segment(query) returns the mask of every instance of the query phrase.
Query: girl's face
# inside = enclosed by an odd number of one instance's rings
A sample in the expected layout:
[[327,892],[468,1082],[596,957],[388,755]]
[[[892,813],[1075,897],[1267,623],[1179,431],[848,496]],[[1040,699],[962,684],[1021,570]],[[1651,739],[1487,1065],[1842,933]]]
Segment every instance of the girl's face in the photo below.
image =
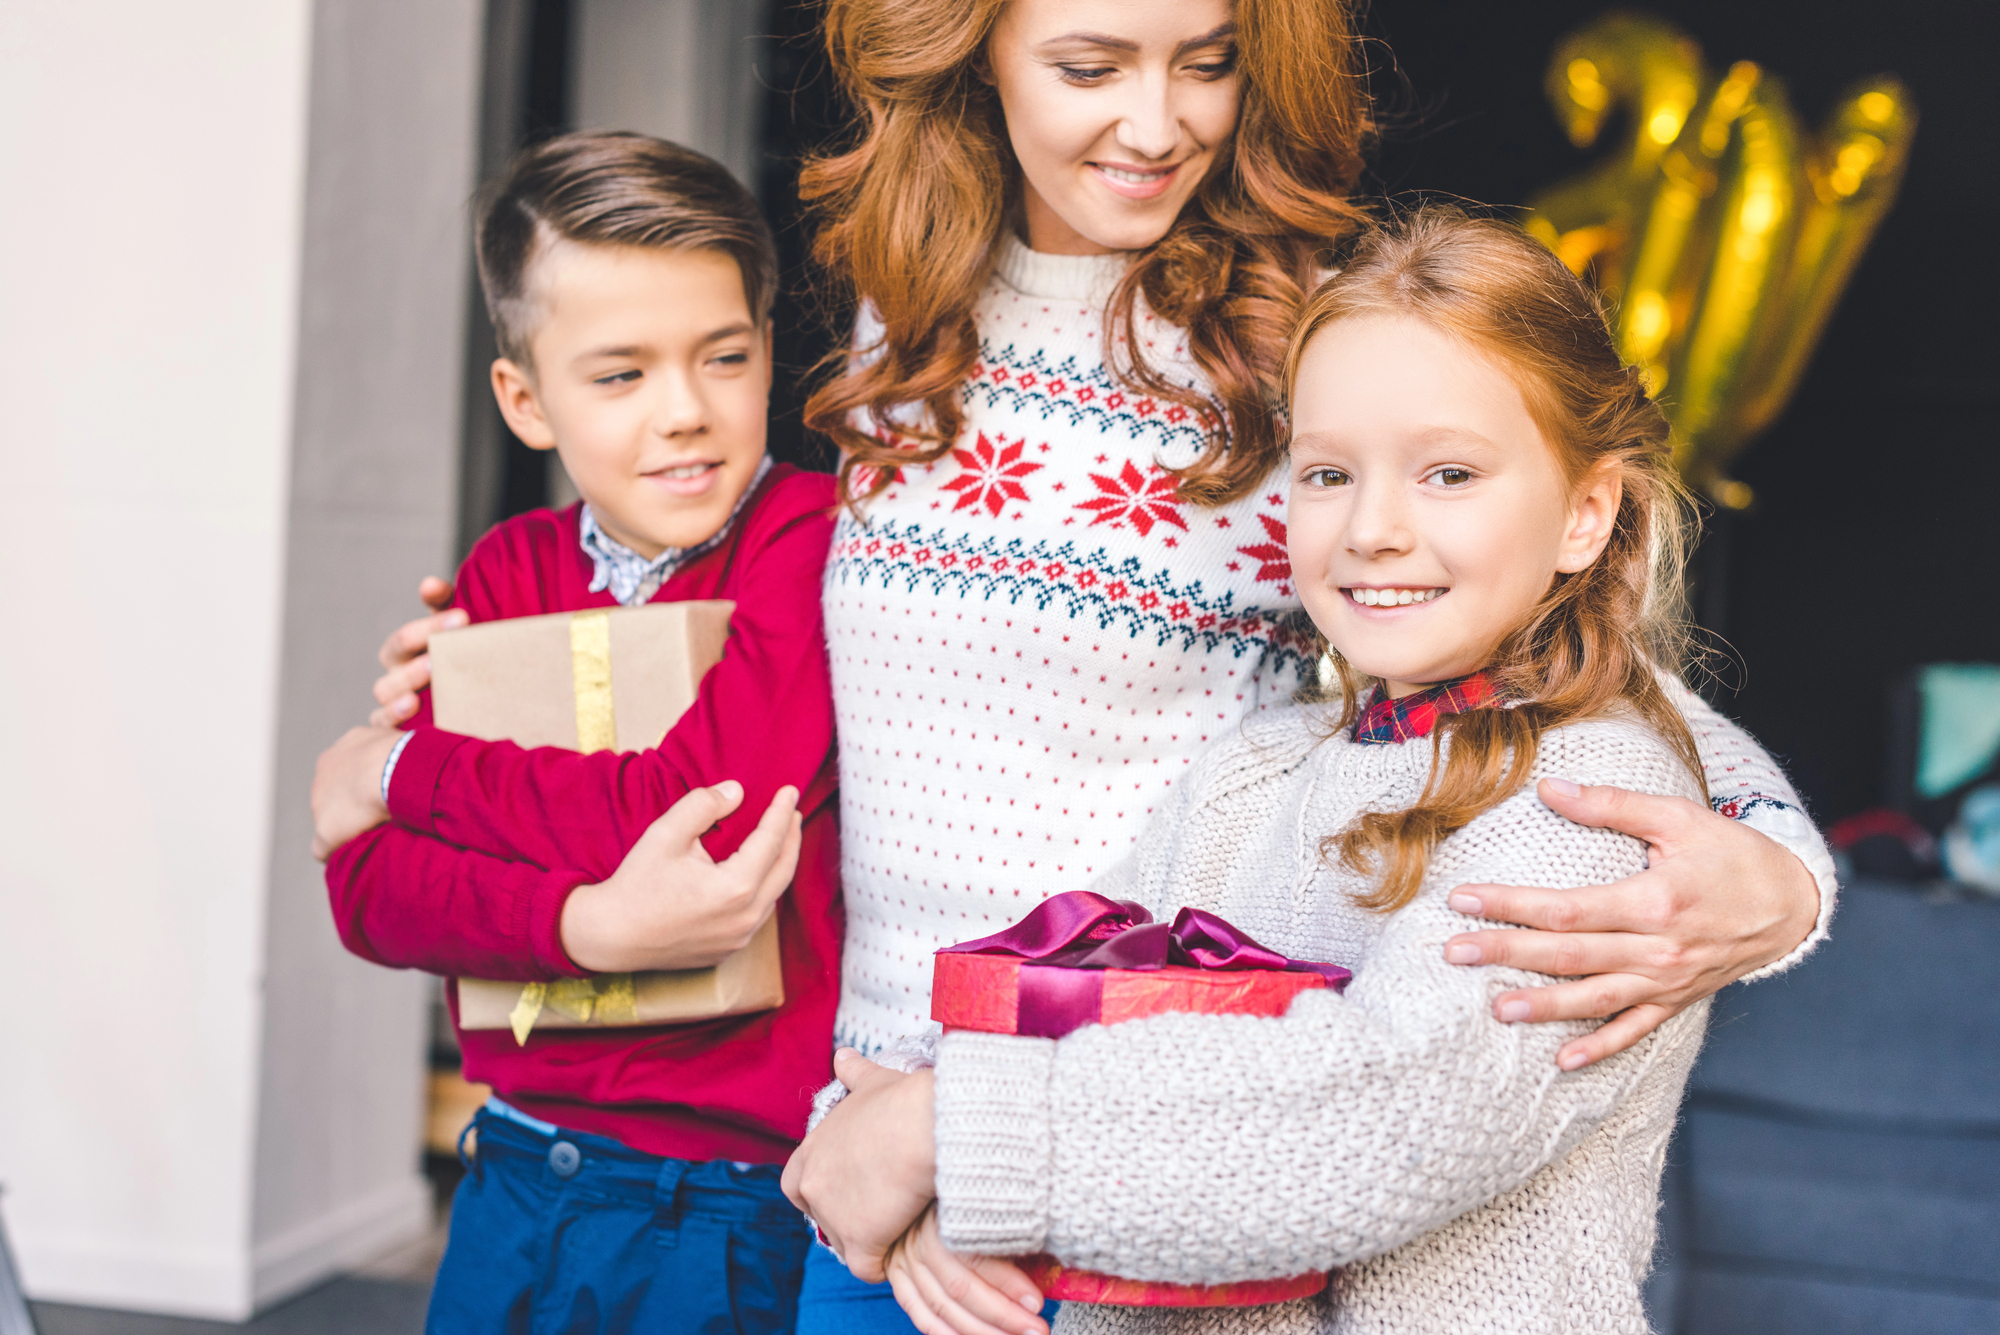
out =
[[1143,248],[1164,237],[1236,128],[1241,97],[1230,0],[1010,0],[988,40],[987,65],[1002,104],[1011,143],[1023,172],[1028,244],[1046,253],[1090,254]]
[[1610,537],[1622,490],[1615,474],[1593,474],[1572,489],[1509,372],[1428,324],[1410,317],[1362,316],[1337,321],[1313,335],[1301,359],[1293,398],[1289,546],[1294,575],[1308,612],[1326,638],[1359,672],[1382,678],[1395,697],[1478,670],[1549,589],[1557,573],[1580,571],[1596,559]]

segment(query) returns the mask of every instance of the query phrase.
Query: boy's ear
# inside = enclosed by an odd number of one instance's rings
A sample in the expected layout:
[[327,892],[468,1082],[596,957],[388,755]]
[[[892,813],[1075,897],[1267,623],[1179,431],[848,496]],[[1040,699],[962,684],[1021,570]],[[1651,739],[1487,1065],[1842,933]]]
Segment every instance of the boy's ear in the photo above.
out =
[[542,411],[530,377],[522,367],[506,358],[498,358],[491,366],[491,384],[500,410],[508,426],[523,443],[534,449],[544,450],[553,449],[556,443],[553,432]]
[[775,381],[774,344],[774,322],[767,316],[765,323],[765,338],[766,392],[767,396],[773,391]]
[[1587,475],[1571,511],[1570,522],[1558,554],[1556,569],[1563,573],[1575,573],[1589,567],[1602,552],[1613,532],[1622,499],[1622,480],[1613,461],[1607,460]]

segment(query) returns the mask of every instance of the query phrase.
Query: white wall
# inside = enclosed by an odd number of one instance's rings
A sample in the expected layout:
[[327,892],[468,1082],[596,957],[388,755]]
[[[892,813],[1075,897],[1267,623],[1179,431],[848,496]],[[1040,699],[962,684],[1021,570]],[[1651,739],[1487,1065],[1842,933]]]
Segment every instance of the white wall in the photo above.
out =
[[[299,868],[301,772],[325,713],[358,713],[372,645],[448,547],[463,249],[449,234],[470,175],[471,105],[461,134],[425,130],[468,86],[476,0],[323,0],[319,35],[362,23],[377,55],[405,46],[445,57],[435,85],[422,73],[383,136],[420,142],[386,174],[320,172],[315,189],[369,198],[414,185],[418,199],[374,233],[353,234],[366,218],[332,215],[346,258],[309,262],[303,217],[313,5],[307,0],[6,0],[0,11],[0,459],[10,486],[0,537],[0,941],[0,1184],[25,1283],[37,1297],[233,1317],[422,1222],[415,1140],[420,993],[411,980],[340,959],[310,867]],[[428,374],[442,381],[442,414],[418,392],[403,435],[375,438],[397,411],[354,376],[401,357],[396,393]],[[300,299],[300,281],[351,285],[373,268],[385,278],[356,297],[389,347],[376,359],[337,356],[365,321],[352,305]],[[352,50],[345,89],[312,88],[314,116],[376,94]],[[352,548],[300,556],[302,533],[331,542],[345,503]],[[295,367],[310,381],[330,369],[350,378],[294,397]],[[345,660],[314,629],[330,622],[355,644]],[[388,452],[400,445],[416,459],[403,492]],[[424,313],[439,290],[450,295],[450,319]],[[374,458],[377,468],[348,470],[342,449]],[[297,361],[303,309],[305,346],[336,355]]]

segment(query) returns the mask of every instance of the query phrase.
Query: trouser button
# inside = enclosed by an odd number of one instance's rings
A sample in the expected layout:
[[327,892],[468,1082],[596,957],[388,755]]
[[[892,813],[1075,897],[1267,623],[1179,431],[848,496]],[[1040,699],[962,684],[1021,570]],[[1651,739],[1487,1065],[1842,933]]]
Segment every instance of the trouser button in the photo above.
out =
[[548,1160],[549,1167],[560,1177],[566,1179],[574,1175],[581,1165],[582,1157],[580,1150],[572,1143],[565,1141],[557,1141],[549,1151]]

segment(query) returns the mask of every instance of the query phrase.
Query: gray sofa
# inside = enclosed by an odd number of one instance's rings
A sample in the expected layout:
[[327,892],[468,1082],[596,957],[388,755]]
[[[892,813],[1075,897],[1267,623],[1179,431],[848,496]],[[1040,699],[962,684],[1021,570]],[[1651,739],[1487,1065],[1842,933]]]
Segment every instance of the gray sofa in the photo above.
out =
[[1660,1265],[1649,1287],[1655,1325],[1664,1335],[1951,1335],[2000,1331],[2000,901],[1928,898],[1912,885],[1861,882],[1846,890],[1830,941],[1804,966],[1771,981],[1728,989],[1719,998],[1668,1164]]

